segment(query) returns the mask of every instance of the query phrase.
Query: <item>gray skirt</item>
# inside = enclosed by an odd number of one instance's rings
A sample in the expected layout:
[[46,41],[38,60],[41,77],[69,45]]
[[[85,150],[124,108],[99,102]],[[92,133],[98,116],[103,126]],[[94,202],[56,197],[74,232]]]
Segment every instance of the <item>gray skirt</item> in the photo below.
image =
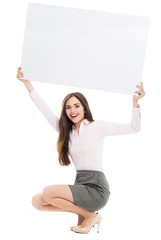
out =
[[70,189],[71,189],[74,201],[74,204],[82,207],[88,210],[93,211],[97,211],[104,207],[108,201],[110,194],[109,185],[107,181],[106,177],[104,173],[100,171],[90,170],[77,170],[74,185],[69,185]]

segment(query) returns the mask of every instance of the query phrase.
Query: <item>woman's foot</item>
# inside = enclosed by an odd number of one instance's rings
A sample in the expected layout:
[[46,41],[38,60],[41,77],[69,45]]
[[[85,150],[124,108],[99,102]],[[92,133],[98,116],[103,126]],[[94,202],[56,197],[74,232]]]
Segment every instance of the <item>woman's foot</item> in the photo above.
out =
[[84,218],[84,220],[81,225],[80,227],[83,228],[89,226],[89,225],[93,220],[96,216],[98,214],[95,212],[91,212],[88,216]]
[[70,228],[72,232],[73,228],[80,226],[83,222],[84,220],[84,217],[81,215],[78,215],[78,221],[77,226],[73,226]]
[[92,216],[89,216],[85,217],[85,218],[82,224],[78,227],[73,228],[73,231],[79,233],[88,233],[93,226],[97,223],[97,232],[99,232],[99,229],[100,223],[102,219],[101,215],[97,213],[94,213],[92,218]]

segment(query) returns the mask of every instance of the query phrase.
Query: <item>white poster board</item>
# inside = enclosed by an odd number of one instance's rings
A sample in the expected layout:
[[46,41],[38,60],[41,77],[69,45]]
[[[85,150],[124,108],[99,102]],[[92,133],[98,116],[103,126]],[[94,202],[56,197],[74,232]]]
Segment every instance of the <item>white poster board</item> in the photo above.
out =
[[137,90],[136,85],[141,81],[149,26],[150,18],[143,16],[137,16],[106,12],[63,7],[33,3],[29,3],[28,7],[23,47],[22,52],[21,64],[25,79],[33,81],[48,82],[56,84],[108,91],[128,94],[132,94]]

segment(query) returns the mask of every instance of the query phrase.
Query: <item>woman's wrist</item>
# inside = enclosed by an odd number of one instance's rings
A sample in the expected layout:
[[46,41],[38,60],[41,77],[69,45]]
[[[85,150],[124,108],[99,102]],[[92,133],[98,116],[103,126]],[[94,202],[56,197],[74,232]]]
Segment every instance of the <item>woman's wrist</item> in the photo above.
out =
[[135,100],[133,102],[133,107],[134,107],[138,108],[139,106],[138,102],[139,101]]
[[25,79],[24,83],[29,92],[30,92],[34,89],[30,81],[26,81]]

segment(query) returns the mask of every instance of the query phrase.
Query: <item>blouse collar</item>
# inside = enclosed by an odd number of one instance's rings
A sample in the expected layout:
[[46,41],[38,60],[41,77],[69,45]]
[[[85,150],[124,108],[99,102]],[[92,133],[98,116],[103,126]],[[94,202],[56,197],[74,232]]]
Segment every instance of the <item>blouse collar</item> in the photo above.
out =
[[[90,121],[86,119],[84,119],[81,123],[81,125],[83,121],[87,126],[90,122]],[[75,125],[73,123],[72,129],[76,128],[75,127]]]

